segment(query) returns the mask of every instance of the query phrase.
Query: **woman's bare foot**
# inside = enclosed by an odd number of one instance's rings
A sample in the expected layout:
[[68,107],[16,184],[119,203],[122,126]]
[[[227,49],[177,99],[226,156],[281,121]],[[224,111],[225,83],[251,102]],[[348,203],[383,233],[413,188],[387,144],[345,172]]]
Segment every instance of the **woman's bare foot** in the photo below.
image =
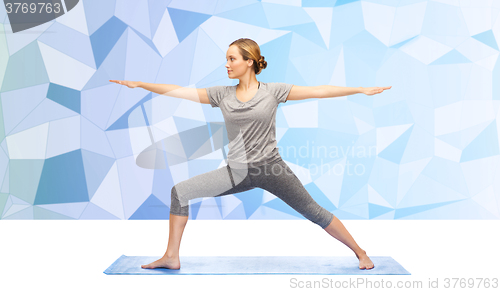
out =
[[172,258],[164,256],[160,259],[149,264],[145,265],[141,265],[142,268],[150,269],[159,268],[176,269],[180,269],[180,262],[178,257],[176,258]]
[[359,268],[362,269],[370,269],[374,268],[374,264],[366,254],[367,253],[363,250],[361,254],[356,254],[356,255],[359,260]]

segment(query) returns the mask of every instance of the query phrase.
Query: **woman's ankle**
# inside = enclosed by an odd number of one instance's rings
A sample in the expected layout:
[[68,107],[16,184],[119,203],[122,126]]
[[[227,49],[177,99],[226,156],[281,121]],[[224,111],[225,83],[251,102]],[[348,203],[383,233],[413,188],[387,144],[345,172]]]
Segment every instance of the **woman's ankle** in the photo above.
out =
[[366,255],[366,251],[361,249],[357,252],[355,252],[355,253],[359,260],[359,257],[363,255],[363,256]]
[[172,259],[177,259],[179,258],[179,254],[177,253],[172,253],[169,252],[165,253],[163,257],[165,258]]

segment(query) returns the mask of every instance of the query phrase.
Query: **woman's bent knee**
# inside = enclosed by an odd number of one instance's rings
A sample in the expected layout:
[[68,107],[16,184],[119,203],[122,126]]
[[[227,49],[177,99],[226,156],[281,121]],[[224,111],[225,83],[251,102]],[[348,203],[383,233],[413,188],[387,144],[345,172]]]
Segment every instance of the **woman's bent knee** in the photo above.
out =
[[171,197],[170,214],[182,216],[188,216],[189,212],[189,207],[187,203],[183,203],[181,206],[181,202],[182,198],[179,198],[179,195],[176,189],[176,186],[174,185],[171,190]]

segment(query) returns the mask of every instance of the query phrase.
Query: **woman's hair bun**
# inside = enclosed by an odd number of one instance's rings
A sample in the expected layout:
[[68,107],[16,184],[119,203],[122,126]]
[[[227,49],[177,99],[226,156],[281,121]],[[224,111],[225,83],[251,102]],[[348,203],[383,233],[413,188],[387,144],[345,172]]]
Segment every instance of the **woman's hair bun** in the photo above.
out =
[[261,56],[259,62],[258,61],[259,65],[259,66],[261,69],[265,69],[267,66],[267,60],[266,62],[264,56]]

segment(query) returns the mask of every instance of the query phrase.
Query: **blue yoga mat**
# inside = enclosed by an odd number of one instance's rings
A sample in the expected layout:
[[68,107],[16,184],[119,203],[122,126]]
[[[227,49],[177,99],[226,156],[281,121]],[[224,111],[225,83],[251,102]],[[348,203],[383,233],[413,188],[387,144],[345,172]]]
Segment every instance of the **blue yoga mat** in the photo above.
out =
[[129,275],[133,274],[142,275],[156,275],[160,274],[171,275],[218,275],[241,274],[307,274],[312,275],[316,274],[325,275],[410,275],[410,273],[391,257],[387,256],[369,256],[375,266],[372,270],[363,270],[358,268],[359,262],[355,256],[348,256],[342,257],[336,256],[332,257],[320,256],[180,256],[181,268],[177,270],[173,270],[164,268],[148,269],[141,268],[141,265],[148,264],[157,260],[162,257],[140,256],[127,256],[123,255],[104,271],[105,274],[111,275]]

